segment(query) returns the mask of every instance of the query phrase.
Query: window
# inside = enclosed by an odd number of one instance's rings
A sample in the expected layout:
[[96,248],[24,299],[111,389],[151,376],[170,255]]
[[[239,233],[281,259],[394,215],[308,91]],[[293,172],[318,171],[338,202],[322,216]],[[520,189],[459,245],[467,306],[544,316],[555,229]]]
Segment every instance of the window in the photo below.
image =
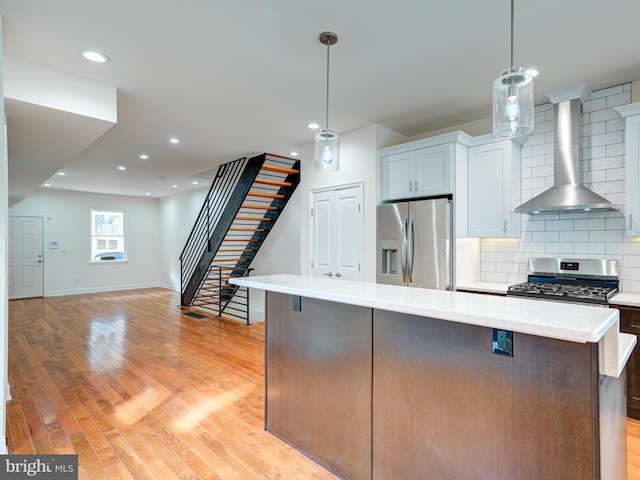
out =
[[121,211],[113,211],[91,210],[91,256],[90,261],[100,262],[111,261],[122,261],[126,260],[124,217],[126,215]]

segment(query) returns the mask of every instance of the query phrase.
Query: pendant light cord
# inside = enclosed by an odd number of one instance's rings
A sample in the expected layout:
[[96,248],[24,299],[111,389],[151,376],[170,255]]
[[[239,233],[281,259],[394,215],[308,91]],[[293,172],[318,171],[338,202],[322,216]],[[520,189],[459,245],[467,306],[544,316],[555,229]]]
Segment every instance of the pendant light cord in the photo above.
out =
[[514,65],[514,53],[513,55],[514,49],[514,0],[511,0],[511,41],[510,48],[511,46],[510,59],[510,66],[513,67]]
[[325,124],[327,130],[329,127],[328,123],[329,113],[329,63],[330,65],[329,58],[330,43],[328,40],[327,45],[327,75],[326,82],[327,86],[326,91],[326,120]]

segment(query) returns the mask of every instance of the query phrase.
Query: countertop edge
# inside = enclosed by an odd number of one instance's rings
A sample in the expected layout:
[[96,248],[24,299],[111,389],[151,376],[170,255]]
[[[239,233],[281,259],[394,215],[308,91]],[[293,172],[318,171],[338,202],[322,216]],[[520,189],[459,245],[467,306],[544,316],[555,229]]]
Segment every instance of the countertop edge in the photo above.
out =
[[[572,305],[571,308],[597,309],[583,312],[597,319],[592,327],[585,327],[568,324],[562,325],[547,319],[541,311],[546,309],[548,314],[551,307],[541,305],[539,300],[522,299],[513,297],[481,296],[471,293],[442,291],[358,282],[291,275],[271,275],[259,277],[245,277],[229,279],[232,284],[287,294],[296,295],[348,304],[446,320],[492,328],[499,328],[527,334],[581,343],[597,343],[614,324],[618,323],[619,315],[618,310]],[[554,303],[553,310],[570,308],[567,304]],[[517,320],[516,315],[523,317],[527,316],[535,320]],[[498,314],[490,314],[486,312],[497,309]]]

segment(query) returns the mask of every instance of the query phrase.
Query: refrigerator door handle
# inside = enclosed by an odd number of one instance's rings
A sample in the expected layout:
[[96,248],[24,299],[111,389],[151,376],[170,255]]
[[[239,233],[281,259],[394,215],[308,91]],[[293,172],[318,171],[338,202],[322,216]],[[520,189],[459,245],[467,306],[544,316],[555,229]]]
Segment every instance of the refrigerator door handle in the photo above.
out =
[[408,258],[407,262],[408,280],[410,284],[413,283],[413,273],[415,253],[415,240],[414,217],[411,213],[409,218],[408,251]]
[[403,220],[401,236],[402,236],[401,241],[401,262],[402,278],[404,283],[406,283],[407,271],[407,231],[408,227],[407,216],[405,216]]

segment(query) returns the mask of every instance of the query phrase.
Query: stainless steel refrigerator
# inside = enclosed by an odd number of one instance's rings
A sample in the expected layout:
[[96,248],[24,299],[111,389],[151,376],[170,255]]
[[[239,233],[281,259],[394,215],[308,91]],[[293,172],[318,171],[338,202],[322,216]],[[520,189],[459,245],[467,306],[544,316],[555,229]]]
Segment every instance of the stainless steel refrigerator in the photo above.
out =
[[453,237],[452,198],[435,198],[415,201],[393,203],[377,206],[377,283],[412,286],[432,289],[453,290],[453,254],[452,241]]

